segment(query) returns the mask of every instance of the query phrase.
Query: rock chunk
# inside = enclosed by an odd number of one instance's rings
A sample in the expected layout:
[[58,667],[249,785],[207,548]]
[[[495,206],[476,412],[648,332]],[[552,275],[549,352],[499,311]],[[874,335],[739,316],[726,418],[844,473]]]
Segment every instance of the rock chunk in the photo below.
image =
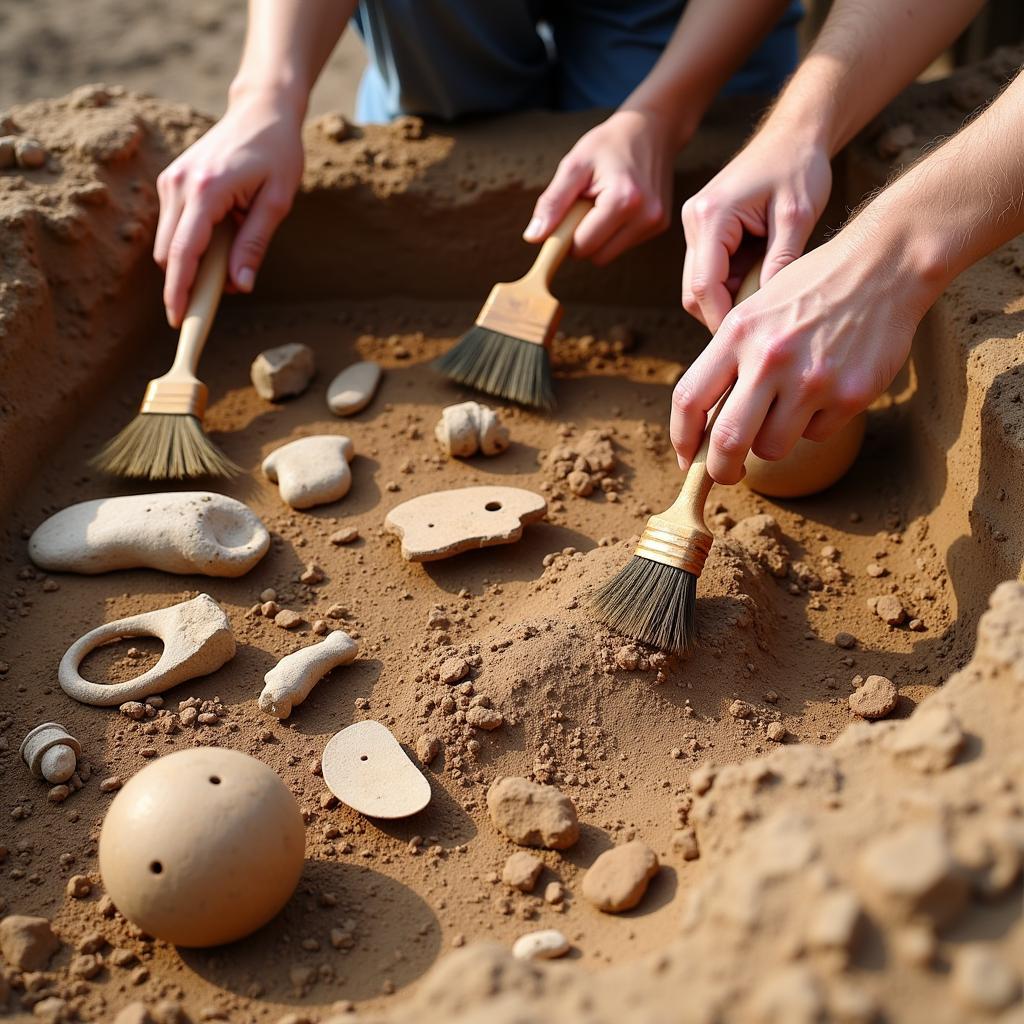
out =
[[270,401],[277,401],[283,398],[299,395],[307,388],[315,373],[315,358],[312,349],[302,343],[291,343],[262,351],[251,364],[250,374],[252,383],[260,397]]
[[512,956],[519,960],[555,959],[566,955],[572,947],[568,939],[559,931],[552,929],[545,929],[525,934],[515,941],[512,948]]
[[339,500],[347,494],[351,487],[352,476],[349,464],[354,456],[354,446],[350,438],[340,435],[316,435],[296,440],[277,448],[263,460],[262,469],[267,478],[278,484],[281,497],[291,508],[304,509]]
[[525,893],[532,892],[535,887],[544,865],[542,861],[534,855],[524,852],[518,852],[511,855],[505,863],[502,874],[502,880],[505,885]]
[[636,907],[642,899],[651,880],[660,871],[657,855],[644,842],[632,841],[602,853],[583,877],[582,895],[599,910],[611,913],[626,911]]
[[342,630],[334,630],[322,641],[294,652],[281,659],[264,677],[265,684],[259,698],[259,707],[280,720],[287,718],[295,706],[303,702],[318,682],[334,668],[351,663],[356,658],[359,648],[358,642]]
[[442,559],[470,550],[515,542],[521,538],[525,525],[544,519],[548,505],[541,495],[520,488],[497,486],[479,486],[431,493],[414,498],[393,508],[386,517],[385,528],[402,539],[402,555],[407,561],[424,562]]
[[906,612],[899,598],[892,594],[886,594],[878,598],[874,605],[875,614],[887,624],[894,627],[901,625],[907,618]]
[[[75,700],[99,706],[119,706],[128,701],[139,701],[191,679],[214,672],[235,656],[236,645],[228,618],[217,602],[206,593],[171,607],[127,617],[93,629],[71,645],[60,662],[57,675],[62,689]],[[125,682],[106,684],[84,680],[79,671],[80,664],[92,650],[115,639],[138,636],[155,636],[164,642],[164,649],[157,664],[143,674]]]
[[971,944],[960,949],[954,954],[952,977],[953,989],[959,999],[968,1009],[988,1013],[996,1013],[1008,1007],[1021,995],[1021,980],[1019,974],[995,951],[979,944]]
[[466,713],[466,722],[471,726],[486,731],[492,731],[500,727],[504,722],[504,717],[501,712],[496,709],[478,705],[469,708]]
[[757,562],[774,577],[781,578],[787,575],[790,563],[790,557],[777,521],[769,514],[756,514],[742,519],[728,531],[728,535],[742,545]]
[[5,961],[15,969],[25,971],[43,971],[51,958],[61,945],[61,940],[53,933],[50,923],[46,918],[18,915],[10,915],[0,920],[0,949]]
[[328,386],[326,400],[331,412],[339,416],[351,416],[363,410],[372,401],[380,382],[382,374],[381,366],[372,361],[363,361],[348,366],[337,375]]
[[967,881],[955,864],[945,833],[940,826],[932,824],[913,824],[878,838],[861,853],[858,866],[865,901],[879,917],[900,922],[927,921],[938,926],[951,921],[961,910],[967,900]]
[[562,850],[571,847],[579,839],[579,825],[576,809],[571,800],[553,786],[540,785],[520,777],[505,777],[492,784],[487,793],[487,805],[493,823],[505,836],[518,845]]
[[151,568],[178,574],[200,573],[212,577],[239,577],[254,567],[268,551],[271,537],[261,521],[246,505],[232,498],[211,492],[190,491],[113,497],[79,503],[54,514],[33,532],[29,542],[29,555],[34,563],[45,570],[94,574],[129,568]]
[[871,720],[880,719],[891,713],[896,706],[898,699],[897,689],[893,682],[887,678],[879,675],[871,675],[849,696],[849,707],[857,716]]
[[457,457],[469,457],[475,455],[478,451],[487,456],[499,455],[509,447],[509,431],[501,424],[496,412],[482,404],[472,400],[444,408],[441,418],[435,426],[435,436],[445,453]]
[[965,736],[958,720],[951,710],[944,705],[932,702],[917,711],[884,740],[886,747],[895,760],[923,773],[933,773],[943,771],[954,763],[965,741]]

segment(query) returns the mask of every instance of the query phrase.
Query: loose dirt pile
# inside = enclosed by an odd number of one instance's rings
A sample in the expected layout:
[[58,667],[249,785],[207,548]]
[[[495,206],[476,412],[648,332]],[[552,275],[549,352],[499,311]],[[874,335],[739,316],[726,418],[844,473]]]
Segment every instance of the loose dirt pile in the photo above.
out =
[[[863,456],[836,489],[809,501],[775,504],[739,488],[713,490],[706,514],[717,539],[700,585],[697,652],[676,660],[625,642],[593,622],[587,595],[626,561],[648,515],[668,505],[679,485],[664,427],[670,386],[705,338],[675,306],[650,299],[679,264],[669,240],[636,253],[599,280],[574,267],[566,276],[567,316],[555,348],[557,417],[498,408],[513,444],[496,458],[451,459],[432,436],[442,407],[469,398],[426,368],[474,320],[487,280],[521,268],[528,250],[480,245],[517,223],[578,120],[520,118],[453,137],[408,125],[335,139],[310,127],[310,175],[254,301],[226,303],[203,363],[212,436],[247,473],[222,489],[252,507],[271,531],[271,553],[241,580],[177,578],[145,570],[89,577],[45,575],[28,564],[26,537],[49,514],[73,502],[134,490],[92,475],[84,460],[132,416],[146,380],[166,368],[171,339],[156,323],[159,290],[147,261],[157,167],[204,126],[191,112],[103,88],[10,111],[4,130],[38,139],[49,153],[45,167],[0,173],[0,217],[8,234],[0,306],[4,530],[0,640],[0,784],[4,792],[0,914],[46,917],[61,945],[33,960],[3,966],[1,999],[17,1012],[100,1021],[141,1002],[160,1020],[323,1020],[335,1012],[382,1020],[649,1019],[869,1020],[878,1009],[897,1020],[923,1007],[937,1021],[1019,1012],[1021,813],[1020,591],[999,590],[974,662],[939,694],[928,696],[969,658],[982,601],[1021,550],[1012,475],[1021,465],[1012,383],[982,406],[1020,314],[1013,246],[979,269],[990,318],[967,323],[979,287],[972,277],[943,303],[928,329],[938,338],[871,414]],[[153,758],[194,745],[223,745],[258,756],[283,778],[304,810],[308,863],[298,892],[280,917],[248,940],[214,951],[180,951],[138,933],[104,895],[95,857],[99,826],[114,791]],[[59,691],[54,670],[67,645],[100,622],[190,599],[202,586],[227,610],[240,652],[217,675],[177,687],[141,716],[77,705]],[[498,482],[543,492],[550,514],[517,544],[423,565],[406,564],[382,523],[390,508],[422,492]],[[339,806],[320,778],[320,752],[333,733],[360,719],[379,719],[420,759],[434,792],[429,809],[406,822],[375,823]],[[493,824],[486,793],[503,776],[555,785],[577,808],[580,839],[566,849],[531,850],[541,865],[533,886],[502,881],[515,846]],[[353,438],[352,491],[337,504],[290,510],[258,466],[280,444],[319,432]],[[330,626],[360,639],[360,658],[323,681],[284,723],[257,707],[265,672]],[[639,839],[661,863],[637,909],[603,914],[584,897],[583,876],[603,851]],[[53,803],[17,756],[22,735],[52,718],[81,740],[80,789]],[[251,388],[248,366],[259,351],[291,341],[311,347],[318,375],[301,397],[272,405]],[[357,358],[379,361],[385,376],[370,407],[339,424],[324,402],[328,381]],[[130,679],[154,664],[160,644],[135,640],[100,649],[82,667],[91,680]],[[570,941],[575,962],[542,969],[508,957],[515,939],[537,929],[557,929]],[[877,675],[898,691],[892,721],[865,724],[849,704]],[[687,155],[682,187],[710,172],[741,134],[712,125],[707,144]]]

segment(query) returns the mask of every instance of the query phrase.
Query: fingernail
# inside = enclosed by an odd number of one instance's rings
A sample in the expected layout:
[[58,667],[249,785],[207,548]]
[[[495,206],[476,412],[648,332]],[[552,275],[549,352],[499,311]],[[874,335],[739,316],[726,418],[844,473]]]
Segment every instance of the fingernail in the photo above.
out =
[[239,288],[245,292],[251,292],[254,286],[255,272],[251,267],[244,267],[239,270],[236,278],[236,282]]
[[523,234],[523,239],[527,241],[533,241],[538,240],[543,229],[543,221],[538,217],[533,217],[527,226]]

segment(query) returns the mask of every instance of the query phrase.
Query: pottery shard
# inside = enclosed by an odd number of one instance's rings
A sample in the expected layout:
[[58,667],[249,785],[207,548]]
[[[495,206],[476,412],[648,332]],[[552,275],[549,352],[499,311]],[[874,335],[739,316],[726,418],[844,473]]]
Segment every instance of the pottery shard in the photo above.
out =
[[957,718],[948,707],[932,702],[916,711],[911,717],[886,737],[884,743],[894,760],[923,773],[933,773],[945,770],[954,763],[965,741],[965,736]]
[[445,453],[457,457],[471,457],[479,451],[486,456],[493,456],[505,451],[509,446],[509,433],[507,428],[501,424],[497,414],[491,408],[474,401],[467,401],[444,409],[435,429],[435,436]]
[[314,352],[308,346],[298,343],[291,343],[262,351],[251,364],[250,376],[257,393],[264,399],[272,401],[301,394],[309,384],[315,372]]
[[520,488],[497,486],[480,486],[425,494],[402,503],[390,511],[385,520],[385,527],[402,539],[402,556],[409,561],[424,562],[442,559],[473,549],[512,543],[520,539],[525,525],[543,519],[547,510],[546,500],[540,495]]
[[17,915],[11,915],[0,920],[0,952],[7,963],[15,969],[25,971],[40,971],[45,969],[51,957],[61,947],[61,942],[53,932],[49,922],[46,918]]
[[354,455],[354,446],[350,438],[340,435],[314,435],[293,441],[271,452],[262,463],[263,473],[273,482],[278,483],[281,497],[290,507],[303,509],[338,500],[346,495],[350,489],[352,480],[349,464]]
[[216,577],[239,577],[252,569],[269,550],[270,537],[262,522],[246,505],[232,498],[211,492],[191,491],[114,497],[78,503],[54,514],[35,530],[29,541],[29,554],[35,564],[46,570],[94,574],[129,568],[151,568],[178,574],[198,573]]
[[645,844],[639,841],[632,841],[607,851],[599,856],[583,878],[582,889],[583,896],[599,910],[612,913],[625,911],[636,907],[644,896],[650,881],[659,871],[659,863],[656,854]]
[[330,411],[339,416],[348,416],[356,414],[366,407],[372,400],[381,380],[382,372],[381,368],[377,363],[370,361],[363,361],[348,366],[333,379],[327,389],[327,403]]
[[849,696],[849,705],[852,712],[860,717],[871,720],[883,718],[895,709],[898,698],[898,693],[895,684],[887,678],[879,675],[870,675],[861,686]]
[[959,913],[967,900],[967,881],[955,863],[944,831],[936,824],[909,825],[873,841],[861,854],[858,865],[858,874],[865,902],[881,918],[903,922],[925,920],[937,926],[949,922]]
[[514,958],[521,960],[553,959],[561,957],[567,954],[571,947],[567,938],[559,931],[552,929],[545,929],[525,934],[515,941],[512,948],[512,954]]
[[579,839],[579,825],[576,809],[571,800],[553,786],[540,785],[520,777],[505,777],[493,783],[487,792],[487,803],[490,816],[495,826],[516,845],[562,850],[571,847]]
[[[236,645],[227,616],[214,599],[205,593],[195,598],[166,608],[131,616],[97,627],[72,644],[62,659],[58,671],[60,685],[68,695],[81,702],[101,706],[118,706],[128,701],[142,700],[188,680],[214,672],[234,656]],[[79,666],[87,654],[102,644],[118,639],[138,636],[154,636],[163,641],[164,648],[158,663],[139,677],[120,683],[104,684],[87,681],[80,675]]]
[[358,812],[370,817],[392,819],[410,816],[424,809],[431,799],[430,784],[388,729],[380,723],[367,720],[350,726],[334,735],[326,746],[322,759],[323,778],[331,792],[341,801]]
[[524,852],[518,852],[511,855],[505,863],[502,874],[502,882],[509,887],[525,893],[532,892],[535,887],[544,865],[542,861],[534,855]]
[[324,640],[294,652],[281,659],[264,677],[265,684],[259,698],[259,707],[280,720],[289,716],[293,708],[304,701],[317,683],[334,668],[351,663],[358,654],[359,643],[343,631],[337,630],[329,634]]

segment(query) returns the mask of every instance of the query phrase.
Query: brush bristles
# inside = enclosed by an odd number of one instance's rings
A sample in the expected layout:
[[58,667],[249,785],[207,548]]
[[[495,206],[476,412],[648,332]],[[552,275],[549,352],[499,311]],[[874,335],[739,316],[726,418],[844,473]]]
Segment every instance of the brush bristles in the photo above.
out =
[[599,617],[613,629],[633,639],[672,653],[686,653],[693,647],[695,632],[696,577],[694,573],[635,555],[624,568],[595,594],[593,602]]
[[493,395],[525,405],[551,410],[555,407],[549,354],[544,346],[490,330],[476,325],[435,364],[440,371],[453,380]]
[[108,443],[91,462],[107,473],[128,478],[147,478],[151,480],[178,479],[202,476],[234,476],[241,470],[206,437],[198,419],[192,415],[144,413],[139,415]]

